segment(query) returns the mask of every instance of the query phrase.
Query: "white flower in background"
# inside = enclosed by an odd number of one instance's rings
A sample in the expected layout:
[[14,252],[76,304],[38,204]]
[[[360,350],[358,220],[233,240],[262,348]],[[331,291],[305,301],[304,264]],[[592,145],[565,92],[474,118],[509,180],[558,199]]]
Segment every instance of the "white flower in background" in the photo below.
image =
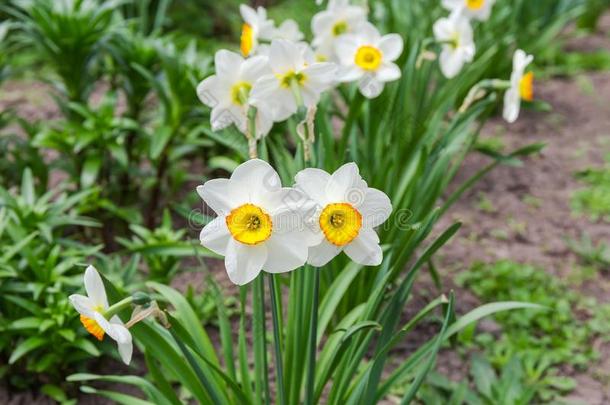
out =
[[366,182],[362,179],[356,163],[347,163],[331,174],[319,169],[309,168],[297,173],[295,187],[301,190],[318,205],[318,209],[311,224],[318,236],[318,243],[309,249],[308,263],[317,267],[323,266],[343,250],[353,261],[363,265],[380,265],[383,256],[378,236],[374,228],[386,221],[392,210],[391,202],[387,195],[381,191],[367,186]]
[[335,78],[336,66],[331,63],[322,63],[313,61],[313,55],[307,46],[282,39],[272,40],[269,50],[269,66],[272,72],[260,78],[255,84],[251,94],[252,101],[255,106],[268,104],[271,108],[273,121],[281,121],[296,113],[300,96],[305,107],[310,108],[317,104],[321,93],[332,86]]
[[360,30],[358,34],[347,34],[337,40],[335,48],[340,64],[338,74],[339,80],[343,82],[358,81],[359,90],[365,96],[369,98],[377,97],[382,91],[386,82],[394,81],[400,78],[401,72],[397,65],[393,62],[398,59],[403,49],[403,39],[397,34],[390,34],[382,36],[372,24],[366,23]]
[[513,69],[510,82],[510,87],[506,92],[504,98],[504,105],[503,116],[506,121],[511,123],[517,120],[520,111],[521,99],[530,102],[534,99],[533,81],[534,77],[532,72],[525,73],[526,68],[534,59],[533,55],[528,55],[520,49],[515,52],[513,59]]
[[[251,104],[251,91],[257,79],[271,72],[268,66],[268,59],[264,56],[255,56],[245,59],[236,53],[225,50],[219,50],[215,56],[215,64],[216,74],[205,79],[197,86],[197,94],[203,103],[212,108],[211,117],[211,124],[214,131],[222,129],[234,124],[242,133],[246,133],[248,122],[248,110]],[[260,102],[257,107],[256,128],[256,137],[259,138],[266,135],[270,130],[273,124],[269,109],[264,102]]]
[[316,50],[316,57],[320,60],[329,60],[336,61],[335,48],[335,42],[341,35],[358,33],[361,28],[365,25],[367,16],[367,10],[363,7],[350,4],[349,0],[330,0],[326,9],[314,15],[311,22],[311,26],[314,37],[312,45]]
[[295,42],[301,42],[304,38],[304,34],[300,30],[299,26],[293,19],[288,19],[284,21],[279,27],[275,28],[273,32],[272,39],[284,39]]
[[254,52],[258,46],[260,40],[272,40],[275,31],[274,22],[267,18],[267,12],[265,8],[259,6],[256,10],[244,4],[240,5],[240,13],[244,21],[242,27],[240,48],[243,56],[248,56]]
[[315,235],[304,223],[304,219],[308,216],[307,211],[312,209],[312,203],[299,191],[292,188],[282,188],[279,176],[269,164],[259,159],[252,159],[238,166],[229,179],[214,179],[197,188],[197,192],[205,202],[218,216],[203,228],[200,237],[202,245],[216,253],[225,256],[225,266],[230,279],[234,284],[243,285],[253,280],[262,270],[272,273],[281,273],[291,271],[305,264],[308,254],[308,247],[314,243]]
[[453,11],[461,11],[465,17],[482,21],[489,19],[495,0],[443,0],[442,5],[447,9]]
[[469,22],[459,10],[454,12],[447,18],[442,18],[435,22],[433,29],[436,40],[442,43],[442,49],[439,60],[440,68],[444,76],[448,78],[453,78],[460,72],[464,64],[473,60],[475,53],[475,45],[473,41],[473,32]]
[[98,272],[93,266],[88,266],[85,272],[84,279],[85,288],[87,296],[76,294],[70,296],[69,299],[72,304],[80,314],[80,320],[87,331],[101,341],[106,333],[118,343],[118,349],[122,359],[125,364],[129,364],[131,360],[133,350],[132,337],[130,333],[118,316],[112,316],[110,320],[107,320],[104,313],[109,307],[106,293],[103,282]]

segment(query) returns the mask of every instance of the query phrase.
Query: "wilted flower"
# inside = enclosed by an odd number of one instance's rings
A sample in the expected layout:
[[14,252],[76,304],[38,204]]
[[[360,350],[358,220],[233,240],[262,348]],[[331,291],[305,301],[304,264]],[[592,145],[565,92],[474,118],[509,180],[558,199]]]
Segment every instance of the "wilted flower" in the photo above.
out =
[[298,106],[303,105],[308,108],[315,106],[318,102],[322,92],[332,86],[335,75],[336,67],[331,63],[318,63],[314,61],[313,55],[307,46],[282,39],[277,39],[272,41],[269,51],[269,65],[272,72],[262,77],[256,82],[251,94],[253,104],[257,107],[268,104],[271,108],[272,116],[275,121],[281,121],[296,113]]
[[[203,103],[212,108],[211,117],[212,130],[220,130],[234,123],[242,133],[246,133],[248,122],[248,111],[251,105],[251,91],[257,79],[270,72],[267,58],[263,56],[255,56],[245,59],[236,53],[225,50],[219,50],[215,56],[215,62],[216,74],[205,79],[197,86],[197,94]],[[269,132],[273,124],[269,109],[264,102],[259,102],[257,106],[256,127],[256,137],[260,138]]]
[[293,270],[301,266],[307,261],[308,247],[314,243],[314,233],[303,223],[312,205],[300,191],[290,188],[282,188],[279,176],[269,164],[259,159],[252,159],[238,166],[229,179],[212,179],[196,189],[198,193],[209,207],[219,215],[202,229],[200,237],[202,245],[216,253],[225,256],[225,266],[230,279],[234,284],[243,285],[253,280],[263,270],[272,273],[281,273]]
[[380,265],[383,256],[378,236],[374,229],[385,221],[392,211],[391,201],[386,194],[379,190],[369,187],[359,174],[359,169],[355,163],[348,163],[341,167],[331,175],[323,170],[312,168],[305,169],[296,175],[296,188],[302,191],[317,204],[318,210],[312,219],[311,224],[318,236],[317,244],[309,249],[308,263],[318,267],[323,266],[343,250],[354,261],[363,265]]
[[361,93],[368,98],[377,97],[382,91],[386,82],[397,80],[401,75],[401,71],[394,62],[402,54],[403,40],[398,34],[390,34],[381,36],[375,27],[369,23],[365,23],[357,34],[350,34],[342,36],[336,43],[335,50],[341,63],[338,73],[339,80],[344,82],[357,81]]
[[525,69],[534,59],[533,55],[528,55],[520,49],[515,52],[513,59],[513,69],[510,82],[510,87],[506,92],[504,98],[504,103],[503,116],[506,121],[510,123],[514,122],[518,118],[520,110],[521,100],[532,101],[534,96],[533,85],[533,72],[525,73]]
[[131,334],[117,315],[112,316],[109,321],[105,316],[105,312],[109,309],[107,297],[103,282],[98,272],[93,266],[88,266],[85,272],[84,281],[87,296],[76,294],[70,296],[69,299],[72,304],[80,314],[80,319],[85,329],[99,340],[103,340],[104,335],[107,334],[118,343],[118,349],[122,359],[125,364],[129,364],[131,360],[133,349],[132,338]]
[[442,49],[439,60],[441,70],[444,76],[448,78],[453,78],[460,72],[464,64],[473,60],[475,53],[475,45],[473,41],[473,32],[469,22],[462,14],[460,10],[456,10],[447,18],[442,18],[435,22],[433,29],[436,40],[442,43]]
[[443,0],[442,5],[447,9],[453,11],[461,11],[465,17],[475,19],[482,21],[489,19],[495,0]]
[[314,15],[311,22],[311,26],[314,37],[312,44],[316,51],[316,57],[320,60],[328,60],[337,61],[334,49],[336,41],[341,35],[358,33],[361,28],[365,25],[366,21],[367,10],[363,7],[350,4],[349,0],[330,0],[326,9]]
[[240,48],[243,56],[248,56],[254,52],[258,46],[260,40],[272,40],[275,29],[273,21],[267,18],[267,12],[265,8],[259,6],[256,10],[244,4],[240,5],[240,13],[244,21],[242,27]]

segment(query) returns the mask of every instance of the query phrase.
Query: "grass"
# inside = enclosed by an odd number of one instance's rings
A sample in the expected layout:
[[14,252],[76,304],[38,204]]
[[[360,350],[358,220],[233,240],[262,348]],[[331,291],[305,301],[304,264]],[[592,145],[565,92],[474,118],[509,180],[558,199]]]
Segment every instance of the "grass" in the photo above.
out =
[[573,192],[571,198],[571,205],[574,212],[580,215],[586,215],[592,222],[601,221],[610,222],[610,156],[606,156],[607,164],[600,168],[590,168],[576,173],[576,178],[583,182],[585,186]]

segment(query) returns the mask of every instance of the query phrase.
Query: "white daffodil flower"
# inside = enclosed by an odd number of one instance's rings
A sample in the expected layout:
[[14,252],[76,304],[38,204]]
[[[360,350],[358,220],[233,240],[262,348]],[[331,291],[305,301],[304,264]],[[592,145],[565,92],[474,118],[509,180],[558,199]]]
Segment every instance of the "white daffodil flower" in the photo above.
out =
[[291,271],[305,264],[308,254],[308,248],[316,241],[312,230],[305,226],[305,221],[313,207],[311,202],[298,190],[291,188],[282,188],[280,179],[276,171],[267,163],[259,159],[252,159],[238,166],[229,179],[214,179],[197,188],[197,192],[205,202],[218,216],[202,229],[200,239],[203,246],[220,255],[225,256],[225,266],[230,280],[237,285],[244,285],[253,280],[262,270],[272,273],[281,273]]
[[318,243],[309,249],[308,264],[318,267],[326,264],[343,250],[356,263],[373,266],[381,264],[383,254],[379,242],[379,238],[374,228],[386,221],[392,210],[391,202],[387,195],[381,191],[367,186],[366,182],[360,176],[356,163],[347,163],[331,174],[319,169],[307,168],[297,174],[295,187],[303,192],[317,204],[318,209],[310,222],[318,237]]
[[98,272],[93,266],[88,266],[85,272],[84,279],[84,283],[87,296],[76,294],[70,296],[69,299],[73,306],[80,314],[80,320],[87,331],[101,341],[106,334],[117,342],[119,353],[124,363],[128,365],[132,359],[133,346],[131,334],[117,315],[112,316],[109,320],[105,317],[104,313],[109,307],[106,293],[103,282]]
[[244,4],[240,5],[240,13],[244,21],[242,27],[240,48],[243,56],[248,56],[255,52],[259,44],[259,40],[272,40],[275,31],[274,22],[267,18],[267,12],[265,8],[259,6],[256,10]]
[[528,55],[520,49],[515,52],[513,59],[513,69],[510,82],[510,87],[506,92],[504,96],[504,102],[503,117],[507,122],[512,123],[516,121],[520,113],[521,99],[530,102],[534,99],[533,81],[534,77],[532,72],[525,73],[526,68],[534,59],[533,55]]
[[299,26],[293,19],[288,19],[284,21],[279,27],[275,28],[273,32],[272,39],[284,39],[295,42],[301,42],[304,38],[304,34],[300,30]]
[[255,84],[251,92],[252,102],[255,106],[268,105],[271,109],[273,121],[283,121],[295,113],[301,104],[310,109],[318,103],[321,93],[333,85],[337,66],[331,63],[321,62],[315,62],[313,55],[307,46],[282,39],[277,39],[272,41],[269,51],[269,65],[272,72],[260,78]]
[[337,40],[335,48],[340,64],[338,72],[338,79],[343,82],[357,81],[360,92],[367,98],[375,98],[382,92],[386,82],[394,81],[400,78],[401,72],[399,68],[394,62],[401,55],[403,48],[403,39],[397,34],[390,34],[381,36],[375,27],[369,23],[365,23],[357,34],[347,34]]
[[443,7],[451,11],[461,11],[465,17],[482,21],[486,21],[490,17],[492,8],[496,0],[443,0],[442,3]]
[[442,49],[439,60],[440,68],[444,76],[448,78],[453,78],[460,72],[465,63],[473,61],[476,49],[473,40],[473,32],[469,21],[468,21],[459,10],[454,12],[447,18],[442,18],[436,21],[433,27],[434,34],[437,41],[442,43]]
[[[215,64],[216,74],[207,78],[200,83],[197,88],[198,97],[203,103],[212,108],[211,117],[212,130],[216,131],[234,124],[242,133],[246,133],[248,122],[248,111],[251,105],[251,90],[258,79],[271,71],[268,65],[268,59],[264,56],[255,56],[245,59],[236,53],[225,50],[219,50],[215,56]],[[260,138],[269,132],[273,124],[269,109],[264,101],[257,104],[256,129],[256,137]]]
[[316,58],[321,61],[329,60],[336,62],[335,45],[337,39],[346,34],[356,34],[365,25],[367,16],[367,10],[363,7],[355,5],[351,5],[349,0],[330,0],[326,9],[314,15],[311,22],[311,26],[314,37],[312,44],[316,51]]

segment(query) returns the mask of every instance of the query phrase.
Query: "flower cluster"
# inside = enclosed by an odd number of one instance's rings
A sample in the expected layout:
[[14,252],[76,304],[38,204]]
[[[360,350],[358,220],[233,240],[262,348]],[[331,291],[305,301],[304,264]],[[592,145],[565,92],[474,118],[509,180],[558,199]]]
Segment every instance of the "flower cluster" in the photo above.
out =
[[438,42],[442,44],[442,50],[439,59],[440,68],[444,76],[448,78],[453,78],[461,71],[465,63],[471,62],[475,55],[476,49],[473,37],[473,30],[471,24],[471,20],[485,21],[490,17],[491,11],[495,0],[443,0],[442,5],[451,12],[449,16],[438,20],[433,27],[435,38]]
[[[219,50],[215,56],[215,74],[202,81],[197,88],[198,96],[203,103],[212,108],[211,123],[213,130],[219,130],[234,124],[246,136],[256,139],[268,134],[274,123],[283,121],[298,112],[303,120],[306,111],[314,108],[319,101],[322,93],[341,83],[356,82],[361,93],[368,98],[377,97],[383,90],[385,83],[396,80],[402,75],[395,62],[402,54],[403,40],[398,34],[381,35],[375,27],[367,21],[367,10],[363,7],[349,4],[349,0],[330,0],[327,8],[314,16],[311,23],[314,38],[311,44],[303,41],[304,37],[295,21],[287,20],[277,27],[274,21],[268,19],[266,10],[261,6],[255,10],[243,4],[240,9],[243,20],[240,48],[241,54],[226,50]],[[255,130],[248,125],[251,121],[255,123]]]
[[236,284],[243,285],[253,280],[263,270],[270,273],[282,273],[291,271],[308,263],[314,266],[323,266],[343,251],[354,261],[363,265],[379,265],[382,260],[382,252],[377,234],[374,229],[388,218],[392,209],[390,199],[381,191],[367,186],[354,163],[347,163],[331,174],[320,169],[308,168],[296,174],[294,187],[282,187],[278,174],[267,162],[257,159],[252,159],[238,166],[229,179],[213,179],[198,187],[197,191],[208,206],[217,213],[217,217],[203,228],[200,237],[202,245],[225,258],[225,266],[230,280]]

